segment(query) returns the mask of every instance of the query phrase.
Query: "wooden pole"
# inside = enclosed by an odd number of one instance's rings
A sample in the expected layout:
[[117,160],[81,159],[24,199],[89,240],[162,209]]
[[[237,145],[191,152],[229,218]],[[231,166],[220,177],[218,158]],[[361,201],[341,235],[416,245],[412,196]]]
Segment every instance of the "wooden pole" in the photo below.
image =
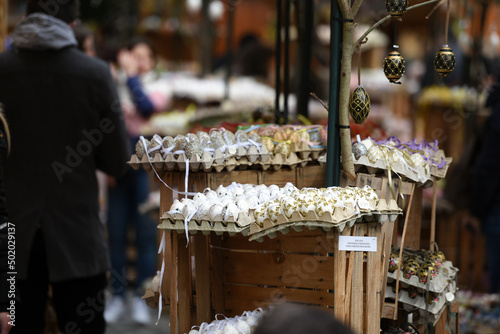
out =
[[279,124],[282,117],[281,106],[280,102],[281,86],[281,47],[282,37],[281,33],[282,25],[282,0],[276,0],[277,19],[276,24],[276,35],[275,58],[275,123]]
[[431,214],[431,220],[430,241],[430,249],[431,251],[435,251],[435,239],[436,219],[436,215],[437,195],[437,180],[434,180],[433,189],[432,205]]
[[0,0],[0,52],[4,51],[4,47],[7,36],[8,28],[8,0]]

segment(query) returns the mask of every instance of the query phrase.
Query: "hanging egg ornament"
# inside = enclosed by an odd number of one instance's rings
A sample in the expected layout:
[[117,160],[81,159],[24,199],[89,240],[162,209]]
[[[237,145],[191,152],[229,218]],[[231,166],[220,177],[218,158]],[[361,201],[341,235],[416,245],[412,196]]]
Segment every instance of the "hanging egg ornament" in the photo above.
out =
[[349,105],[349,111],[351,116],[356,124],[360,124],[364,122],[369,115],[371,103],[370,102],[370,98],[368,93],[362,86],[358,86],[353,92],[350,98]]
[[436,54],[434,61],[434,65],[435,69],[439,74],[441,79],[445,77],[454,70],[455,64],[456,62],[455,55],[452,50],[448,45],[443,45],[439,51]]
[[393,50],[385,58],[383,63],[384,73],[391,83],[397,83],[399,84],[398,80],[402,77],[405,71],[405,60],[397,50]]
[[397,17],[398,18],[402,16],[407,10],[408,4],[408,0],[386,0],[385,4],[387,12],[393,17]]

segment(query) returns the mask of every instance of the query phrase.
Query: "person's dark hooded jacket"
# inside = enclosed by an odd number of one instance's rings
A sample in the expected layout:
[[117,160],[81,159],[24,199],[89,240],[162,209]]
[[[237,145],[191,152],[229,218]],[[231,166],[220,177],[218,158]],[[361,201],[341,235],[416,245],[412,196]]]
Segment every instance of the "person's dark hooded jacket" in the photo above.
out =
[[500,163],[500,149],[498,145],[500,138],[500,84],[497,83],[490,92],[486,105],[491,108],[491,114],[485,122],[483,144],[475,165],[472,183],[471,206],[470,210],[471,214],[483,221],[495,206],[500,206],[500,175],[499,171]]
[[98,217],[98,191],[95,170],[99,169],[110,175],[118,176],[127,170],[126,162],[129,157],[128,142],[115,86],[108,66],[102,61],[88,57],[76,48],[76,41],[70,26],[62,21],[44,14],[37,13],[30,15],[17,25],[12,35],[12,49],[0,54],[0,101],[4,106],[11,133],[12,146],[5,170],[5,185],[10,222],[16,225],[16,270],[20,279],[26,279],[28,259],[35,232],[40,228],[44,238],[50,281],[55,282],[98,275],[106,271],[109,265],[105,227]]

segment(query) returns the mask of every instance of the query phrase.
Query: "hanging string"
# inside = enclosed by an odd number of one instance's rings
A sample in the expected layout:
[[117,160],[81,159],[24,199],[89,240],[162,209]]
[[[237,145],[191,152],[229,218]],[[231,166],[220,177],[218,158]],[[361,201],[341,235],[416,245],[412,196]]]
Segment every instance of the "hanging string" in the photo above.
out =
[[448,0],[447,3],[446,24],[445,22],[445,45],[448,45],[448,34],[449,28],[450,10],[450,0]]
[[358,63],[358,86],[361,86],[360,80],[361,76],[361,43],[358,47],[358,60],[359,58]]
[[393,44],[394,48],[397,44],[397,21],[399,20],[394,20],[394,31]]

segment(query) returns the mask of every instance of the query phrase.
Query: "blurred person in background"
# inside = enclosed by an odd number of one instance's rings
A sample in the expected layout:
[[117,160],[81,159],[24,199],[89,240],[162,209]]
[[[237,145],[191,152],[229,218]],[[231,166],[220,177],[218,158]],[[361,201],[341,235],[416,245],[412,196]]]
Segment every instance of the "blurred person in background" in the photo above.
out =
[[97,55],[95,45],[95,38],[93,32],[86,26],[78,22],[73,28],[74,33],[78,44],[77,46],[79,50],[83,51],[83,52],[91,57],[96,57]]
[[[141,297],[144,292],[143,286],[146,280],[154,276],[156,272],[156,236],[157,224],[145,213],[139,210],[140,205],[148,200],[149,191],[147,174],[143,169],[135,170],[129,167],[127,175],[115,180],[110,180],[108,194],[108,220],[107,220],[112,270],[124,276],[122,281],[126,281],[126,252],[128,237],[128,227],[131,223],[135,229],[136,268],[135,291],[131,306],[131,317],[136,322],[144,324],[151,322],[150,311]],[[140,135],[141,126],[147,123],[152,114],[156,112],[165,111],[171,100],[168,85],[155,73],[156,57],[154,49],[146,39],[137,37],[132,39],[127,49],[120,51],[117,56],[118,70],[117,76],[119,93],[129,136],[129,144],[133,151]],[[105,311],[105,319],[110,323],[115,323],[126,313],[125,287],[116,281],[109,287],[113,296]]]
[[325,310],[316,307],[293,304],[282,304],[266,312],[258,324],[253,334],[280,334],[284,333],[291,334],[354,334],[349,328],[341,323],[330,313]]
[[482,144],[477,157],[474,167],[471,187],[472,189],[471,193],[470,214],[467,222],[476,232],[482,230],[486,238],[486,259],[488,268],[489,282],[489,293],[500,293],[500,178],[500,173],[498,172],[500,164],[500,150],[497,143],[500,136],[500,83],[497,76],[497,80],[492,83],[486,104],[486,107],[491,107],[491,114],[484,123]]
[[9,231],[9,223],[5,193],[3,170],[3,165],[9,150],[10,142],[9,143],[10,134],[8,126],[3,114],[3,111],[0,106],[0,291],[2,292],[0,295],[0,334],[9,334],[13,322],[11,321],[9,308],[12,309],[11,300],[14,300],[10,292],[12,286],[7,273],[10,272],[9,267],[9,245],[14,245],[12,239],[9,244],[9,235],[13,237],[12,230]]
[[12,34],[12,49],[0,54],[0,100],[4,106],[11,133],[12,142],[11,151],[5,165],[5,190],[10,222],[15,226],[16,256],[15,268],[19,300],[16,304],[16,322],[10,333],[44,334],[49,285],[60,331],[97,334],[105,332],[105,322],[103,316],[109,259],[105,228],[98,215],[99,208],[95,173],[97,168],[117,177],[125,172],[130,153],[126,140],[126,132],[117,92],[107,64],[76,50],[77,42],[71,29],[78,17],[79,1],[28,0],[25,18],[18,23]]

